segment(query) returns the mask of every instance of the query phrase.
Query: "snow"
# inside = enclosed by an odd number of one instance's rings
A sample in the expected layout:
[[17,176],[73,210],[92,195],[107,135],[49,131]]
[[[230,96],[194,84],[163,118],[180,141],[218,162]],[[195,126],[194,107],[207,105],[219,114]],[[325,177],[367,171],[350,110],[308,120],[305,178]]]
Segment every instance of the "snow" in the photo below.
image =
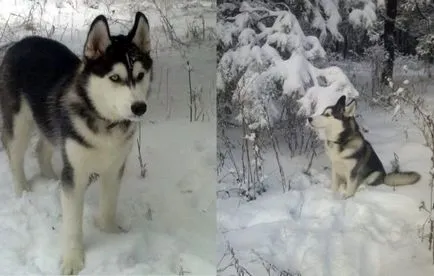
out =
[[[302,111],[309,115],[312,114],[317,115],[323,112],[326,107],[333,105],[336,103],[340,96],[344,95],[348,98],[348,102],[352,99],[359,97],[359,92],[356,90],[340,67],[332,66],[325,69],[312,68],[318,78],[322,76],[328,82],[324,85],[317,85],[308,89],[304,97],[302,97],[299,101]],[[311,108],[313,102],[315,105],[315,109]]]
[[[66,1],[60,4],[53,0],[42,1],[16,0],[0,0],[1,9],[0,14],[0,24],[5,27],[1,30],[0,40],[1,44],[22,38],[27,35],[38,35],[49,36],[65,43],[75,52],[80,53],[86,37],[89,25],[97,15],[103,14],[108,18],[111,34],[125,33],[132,27],[134,16],[137,10],[142,11],[147,17],[151,27],[151,34],[153,49],[169,45],[164,36],[164,31],[161,26],[160,14],[151,0],[143,1],[128,0],[94,1],[99,3],[96,8],[91,8],[85,4],[86,0]],[[187,31],[187,26],[200,16],[204,17],[206,27],[215,27],[215,4],[209,0],[192,0],[180,2],[175,0],[168,0],[161,4],[161,7],[170,21],[178,35],[184,36]]]
[[[240,264],[253,275],[266,275],[263,260],[276,266],[282,271],[297,272],[301,275],[352,275],[356,276],[405,275],[432,275],[434,271],[430,253],[427,249],[427,241],[421,242],[419,232],[427,217],[426,213],[418,210],[421,199],[429,203],[428,186],[430,154],[422,144],[422,138],[409,121],[400,121],[399,126],[393,122],[391,114],[359,101],[357,113],[361,115],[363,120],[358,119],[359,123],[370,131],[365,136],[370,141],[388,172],[394,151],[399,157],[402,170],[415,170],[422,174],[422,180],[413,186],[406,186],[395,189],[384,185],[360,188],[355,197],[345,200],[330,191],[330,168],[330,162],[323,152],[315,157],[310,175],[303,173],[309,161],[302,157],[291,159],[287,158],[286,150],[282,150],[281,161],[291,185],[291,190],[283,193],[279,184],[280,180],[272,153],[267,151],[264,156],[264,174],[268,175],[266,192],[255,200],[247,202],[237,196],[219,197],[217,201],[218,239],[218,252],[222,259],[218,268],[226,267],[231,261],[227,253],[229,244]],[[232,186],[230,178],[226,178],[218,187],[229,190]],[[220,273],[220,276],[233,275],[233,265]],[[411,134],[406,138],[402,131],[403,127]],[[236,133],[236,129],[226,131]]]
[[[429,231],[426,222],[430,215],[420,208],[421,202],[430,205],[430,177],[431,155],[420,132],[414,124],[414,118],[403,117],[400,111],[410,109],[397,104],[387,111],[373,103],[372,78],[371,61],[336,61],[324,60],[325,52],[321,44],[329,31],[334,39],[340,39],[337,26],[341,20],[338,10],[351,11],[345,20],[363,29],[370,29],[376,21],[376,4],[384,7],[384,1],[359,0],[343,1],[306,1],[303,10],[293,14],[284,4],[270,8],[253,1],[243,2],[239,15],[221,20],[218,35],[225,49],[218,66],[218,92],[224,96],[233,95],[232,100],[223,103],[233,108],[235,115],[223,118],[221,123],[225,128],[218,140],[218,153],[219,157],[217,197],[218,253],[218,275],[308,275],[323,276],[346,275],[362,276],[405,275],[434,275],[433,261],[426,236]],[[341,193],[332,193],[330,187],[330,161],[319,146],[308,152],[310,156],[299,156],[292,147],[304,147],[303,143],[309,144],[308,130],[304,128],[305,116],[283,118],[287,109],[293,108],[304,115],[320,114],[327,106],[334,105],[341,95],[347,95],[347,101],[357,99],[356,119],[363,134],[372,145],[387,171],[392,171],[395,153],[401,170],[416,171],[422,175],[421,181],[413,185],[396,188],[381,185],[373,187],[360,187],[354,197],[343,201]],[[427,105],[434,102],[432,92],[433,84],[423,71],[422,64],[413,58],[397,56],[392,86],[397,93],[423,93]],[[304,33],[305,28],[312,35],[312,27],[319,29],[318,38]],[[237,122],[247,122],[249,130],[232,123],[233,116]],[[403,87],[394,87],[402,82]],[[298,105],[290,101],[295,98]]]
[[[118,218],[120,225],[128,232],[120,234],[104,234],[94,226],[93,218],[98,210],[98,182],[91,185],[87,191],[84,209],[84,240],[86,256],[85,268],[79,275],[179,275],[183,273],[190,275],[215,275],[215,235],[216,231],[215,210],[215,103],[215,48],[213,43],[205,43],[199,46],[194,44],[181,55],[165,42],[158,14],[149,2],[139,1],[150,21],[153,39],[154,71],[153,89],[148,106],[148,116],[142,126],[141,144],[143,158],[146,165],[146,177],[141,179],[137,147],[133,148],[127,163],[118,204]],[[34,154],[34,140],[33,147],[27,153],[25,170],[35,190],[19,198],[14,198],[12,181],[5,151],[0,150],[0,172],[3,177],[0,189],[0,275],[58,275],[60,266],[60,241],[61,209],[59,197],[59,183],[42,179],[38,175],[39,171]],[[42,17],[35,13],[36,26],[46,26],[53,22],[57,25],[53,37],[62,41],[80,55],[89,23],[96,14],[107,13],[106,7],[101,4],[97,10],[85,7],[81,1],[64,2],[61,9],[56,7],[56,1],[47,1]],[[211,1],[185,1],[184,5],[176,4],[170,12],[177,31],[183,36],[189,20],[201,13],[205,18],[206,24],[215,24],[215,11],[212,13]],[[18,17],[9,14],[27,15],[33,2],[21,0],[9,1],[1,0],[0,25],[5,24],[8,17],[12,31],[1,37],[1,44],[31,34],[18,26]],[[192,85],[195,89],[201,86],[203,90],[203,109],[206,115],[204,121],[189,123],[188,118],[188,75],[185,67],[188,59],[192,68]],[[123,1],[115,1],[112,7],[116,12],[114,18],[129,20],[125,23],[129,29],[135,12]],[[53,162],[56,173],[61,171],[60,153],[56,151]],[[112,28],[113,32],[123,30],[120,24]],[[79,3],[74,8],[69,3]]]
[[320,0],[320,2],[326,16],[328,17],[326,25],[328,30],[332,35],[332,36],[341,41],[343,40],[343,38],[338,29],[338,25],[341,21],[341,17],[339,13],[338,6],[338,0]]
[[369,28],[373,27],[374,22],[377,20],[376,11],[376,5],[370,0],[364,0],[362,1],[361,1],[364,5],[363,9],[358,9],[356,8],[352,9],[352,10],[348,16],[349,21],[355,26],[362,27],[365,29],[369,29]]
[[[320,41],[316,36],[305,35],[295,15],[289,10],[272,10],[262,6],[256,2],[243,1],[240,5],[239,13],[231,18],[225,18],[217,22],[218,28],[218,38],[228,50],[223,54],[218,64],[217,77],[219,91],[224,91],[236,83],[236,88],[232,96],[233,102],[243,106],[242,112],[237,110],[238,115],[236,119],[240,120],[243,116],[251,129],[263,128],[269,124],[273,125],[281,117],[283,106],[282,101],[297,95],[301,104],[300,111],[309,114],[322,112],[320,102],[326,102],[325,97],[331,102],[337,97],[345,94],[349,99],[359,96],[357,92],[343,72],[338,67],[320,68],[315,67],[314,62],[325,58],[325,51],[321,45]],[[321,5],[325,7],[325,12],[329,17],[329,21],[332,27],[334,21],[339,21],[335,3],[322,1]],[[260,19],[269,17],[275,20],[266,26]],[[319,84],[318,78],[324,79],[325,83]],[[284,89],[275,89],[281,85]],[[330,32],[334,30],[329,26]]]
[[[385,275],[387,264],[382,264],[381,256],[388,255],[393,258],[395,249],[408,250],[410,258],[415,237],[413,225],[416,221],[405,218],[413,213],[405,209],[411,207],[417,210],[417,203],[404,196],[372,191],[361,192],[355,200],[345,201],[337,201],[325,187],[311,188],[305,190],[293,191],[287,194],[271,196],[258,200],[253,206],[246,204],[236,210],[235,216],[243,219],[239,221],[219,217],[222,227],[232,227],[224,229],[225,238],[229,240],[232,246],[241,251],[238,255],[242,261],[251,256],[249,250],[254,250],[264,258],[282,269],[290,271],[297,271],[304,275]],[[261,275],[259,270],[252,270],[254,275]]]
[[[227,48],[218,65],[217,86],[223,96],[233,93],[232,102],[224,103],[233,108],[237,121],[246,120],[250,129],[242,128],[231,122],[232,117],[221,119],[225,128],[217,142],[219,159],[217,192],[218,258],[218,272],[220,276],[239,275],[308,275],[323,276],[346,275],[363,276],[404,275],[434,275],[433,256],[427,241],[429,214],[420,208],[421,202],[430,206],[431,154],[420,132],[414,124],[414,118],[402,116],[402,109],[412,113],[411,108],[397,104],[388,110],[374,104],[372,85],[371,57],[360,61],[343,61],[323,60],[325,52],[321,45],[329,31],[333,39],[339,39],[337,27],[341,20],[338,10],[349,13],[345,21],[369,31],[375,22],[377,5],[384,8],[384,1],[361,0],[339,1],[313,1],[305,0],[302,11],[296,9],[290,12],[284,3],[268,9],[253,1],[244,4],[242,12],[231,19],[223,18],[218,35]],[[341,95],[357,99],[356,119],[363,134],[371,144],[388,172],[393,169],[396,153],[401,171],[417,171],[422,177],[417,184],[395,188],[383,185],[359,188],[354,197],[343,201],[341,192],[335,194],[330,190],[331,164],[322,147],[316,147],[305,156],[296,155],[294,148],[312,138],[304,127],[305,116],[283,118],[282,105],[308,115],[321,113],[326,107],[334,104]],[[397,56],[394,65],[394,79],[389,83],[397,94],[422,93],[427,107],[434,102],[432,81],[423,70],[423,63],[414,58]],[[319,29],[318,38],[304,34],[303,30],[312,34],[312,27]],[[299,106],[290,101],[281,102],[283,95],[297,99]],[[264,109],[268,109],[272,123],[264,119]],[[324,63],[315,63],[318,58]],[[234,90],[233,81],[237,82]]]
[[339,13],[338,7],[339,1],[337,0],[322,0],[313,2],[308,0],[304,0],[303,3],[305,9],[313,14],[312,22],[311,20],[312,27],[317,28],[320,32],[319,39],[323,42],[327,37],[329,31],[333,38],[341,41],[343,38],[338,29],[338,25],[342,19]]
[[[213,171],[215,161],[213,129],[212,123],[201,123],[189,124],[183,119],[143,124],[143,152],[147,165],[147,175],[145,179],[140,179],[137,158],[137,150],[133,151],[128,162],[119,200],[118,217],[120,224],[129,231],[121,235],[103,234],[93,225],[93,215],[97,212],[98,184],[93,184],[89,189],[86,196],[84,223],[84,241],[86,248],[86,265],[81,274],[120,274],[124,275],[157,273],[158,274],[178,274],[180,263],[185,270],[197,275],[212,275],[215,270],[214,262],[215,204],[212,199],[214,194],[211,183],[216,180]],[[58,274],[60,257],[59,232],[61,221],[61,208],[59,200],[59,186],[57,182],[44,180],[36,176],[37,166],[32,156],[28,156],[27,174],[32,178],[32,186],[36,189],[19,199],[13,197],[11,177],[5,153],[0,154],[1,172],[4,178],[0,192],[1,204],[1,218],[0,233],[2,249],[0,253],[1,263],[0,275],[39,275]],[[177,133],[177,140],[173,140],[173,133]],[[55,158],[56,165],[61,158]]]

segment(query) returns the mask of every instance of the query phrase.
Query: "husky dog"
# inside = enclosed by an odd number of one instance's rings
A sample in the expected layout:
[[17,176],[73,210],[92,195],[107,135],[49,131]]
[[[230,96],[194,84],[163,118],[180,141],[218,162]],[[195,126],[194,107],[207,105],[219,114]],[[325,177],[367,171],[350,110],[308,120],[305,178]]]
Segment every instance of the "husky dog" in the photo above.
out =
[[30,140],[32,130],[35,125],[40,136],[36,148],[38,161],[42,176],[50,178],[56,178],[51,161],[54,148],[60,148],[63,161],[63,168],[61,173],[62,239],[63,243],[61,272],[66,275],[79,273],[84,265],[84,255],[82,223],[84,196],[92,175],[98,174],[101,183],[99,207],[99,213],[95,220],[96,224],[103,232],[121,232],[115,220],[118,192],[126,160],[132,146],[137,125],[143,118],[147,108],[147,96],[150,88],[152,67],[152,60],[150,56],[150,29],[146,16],[138,11],[133,27],[127,35],[111,36],[107,20],[103,15],[96,17],[90,27],[84,47],[82,60],[64,45],[51,39],[34,36],[22,39],[8,48],[0,67],[0,102],[3,124],[2,141],[7,152],[14,182],[15,193],[18,197],[26,190],[30,190],[24,171],[24,156]]
[[342,95],[334,106],[327,107],[321,115],[307,118],[309,122],[315,129],[324,129],[325,133],[325,146],[326,152],[332,163],[332,183],[331,187],[334,192],[338,191],[341,184],[345,186],[344,198],[352,197],[360,185],[378,185],[383,183],[391,186],[408,185],[416,183],[420,179],[420,175],[415,172],[400,172],[386,173],[384,168],[379,158],[371,145],[363,136],[355,119],[356,102],[353,100],[346,106],[346,97]]

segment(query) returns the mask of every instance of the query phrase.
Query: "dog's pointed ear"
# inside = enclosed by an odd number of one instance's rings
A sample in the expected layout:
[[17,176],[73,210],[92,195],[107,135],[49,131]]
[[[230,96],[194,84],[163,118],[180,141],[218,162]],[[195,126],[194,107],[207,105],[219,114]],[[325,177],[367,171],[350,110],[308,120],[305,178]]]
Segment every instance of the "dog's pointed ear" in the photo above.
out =
[[132,29],[131,30],[128,35],[129,39],[142,51],[148,54],[151,50],[150,29],[148,20],[146,16],[142,13],[141,12],[137,12],[135,18],[134,24]]
[[356,106],[356,102],[354,98],[345,108],[345,116],[348,117],[353,117],[355,116]]
[[107,48],[111,43],[110,33],[108,24],[107,20],[104,15],[100,15],[95,18],[90,27],[84,49],[84,56],[88,59],[94,60],[98,58],[105,52]]
[[340,97],[337,102],[335,106],[335,107],[339,114],[343,114],[345,110],[346,102],[345,104],[346,100],[346,96],[344,95]]

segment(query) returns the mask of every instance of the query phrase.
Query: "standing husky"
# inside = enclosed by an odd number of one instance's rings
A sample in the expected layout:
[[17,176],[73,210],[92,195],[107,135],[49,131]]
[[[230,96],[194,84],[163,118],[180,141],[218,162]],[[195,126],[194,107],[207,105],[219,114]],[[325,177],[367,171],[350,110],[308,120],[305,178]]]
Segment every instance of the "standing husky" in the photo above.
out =
[[346,185],[344,196],[346,198],[353,196],[360,185],[378,185],[383,183],[391,186],[408,185],[416,183],[420,179],[420,175],[415,172],[396,172],[386,174],[383,165],[369,142],[365,140],[354,117],[355,114],[356,104],[353,99],[346,107],[346,97],[342,96],[334,106],[327,107],[321,115],[308,118],[309,123],[315,128],[320,129],[324,129],[326,138],[325,145],[326,152],[332,163],[332,183],[331,187],[333,191],[338,191],[341,184]]
[[126,35],[111,36],[106,18],[101,15],[95,18],[90,27],[81,60],[65,46],[56,41],[40,37],[28,37],[16,43],[7,50],[0,68],[0,101],[3,124],[2,141],[7,152],[15,186],[15,192],[19,197],[24,190],[30,190],[24,171],[24,156],[28,146],[33,126],[37,126],[40,137],[37,146],[38,161],[43,177],[55,178],[51,162],[54,146],[60,147],[64,166],[61,173],[61,186],[63,259],[61,268],[62,274],[76,274],[84,267],[84,255],[82,225],[84,195],[92,174],[99,174],[101,182],[99,214],[96,219],[97,226],[105,232],[120,232],[115,220],[117,197],[126,159],[131,149],[137,125],[147,110],[146,102],[151,80],[152,60],[150,56],[150,29],[146,16],[138,11],[132,30]]

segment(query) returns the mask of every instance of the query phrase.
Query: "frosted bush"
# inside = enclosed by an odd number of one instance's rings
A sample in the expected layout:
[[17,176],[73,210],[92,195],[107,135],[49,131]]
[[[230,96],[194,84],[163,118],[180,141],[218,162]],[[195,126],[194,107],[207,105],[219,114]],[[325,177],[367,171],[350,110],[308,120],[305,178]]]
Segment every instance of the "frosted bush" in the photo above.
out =
[[418,45],[416,48],[417,54],[423,59],[427,61],[431,61],[434,60],[434,34],[428,34],[423,36],[419,39],[419,41]]
[[[218,32],[221,48],[226,49],[221,58],[218,65],[217,89],[219,93],[229,95],[233,105],[241,108],[234,108],[238,113],[237,120],[244,119],[251,129],[261,128],[284,119],[285,100],[289,98],[297,100],[299,104],[299,112],[306,114],[322,112],[325,106],[332,104],[343,94],[350,98],[358,97],[358,93],[341,69],[337,67],[319,68],[314,65],[316,60],[324,59],[326,55],[318,37],[305,35],[295,15],[289,10],[280,9],[258,2],[244,1],[239,6],[239,12],[233,16],[220,17],[218,21]],[[226,9],[231,9],[232,13],[236,8],[232,5],[221,6],[218,13],[226,13]],[[326,11],[331,16],[329,20],[339,21],[330,6]],[[334,22],[325,23],[330,32],[336,31],[335,36],[339,38],[338,32],[332,28]]]

